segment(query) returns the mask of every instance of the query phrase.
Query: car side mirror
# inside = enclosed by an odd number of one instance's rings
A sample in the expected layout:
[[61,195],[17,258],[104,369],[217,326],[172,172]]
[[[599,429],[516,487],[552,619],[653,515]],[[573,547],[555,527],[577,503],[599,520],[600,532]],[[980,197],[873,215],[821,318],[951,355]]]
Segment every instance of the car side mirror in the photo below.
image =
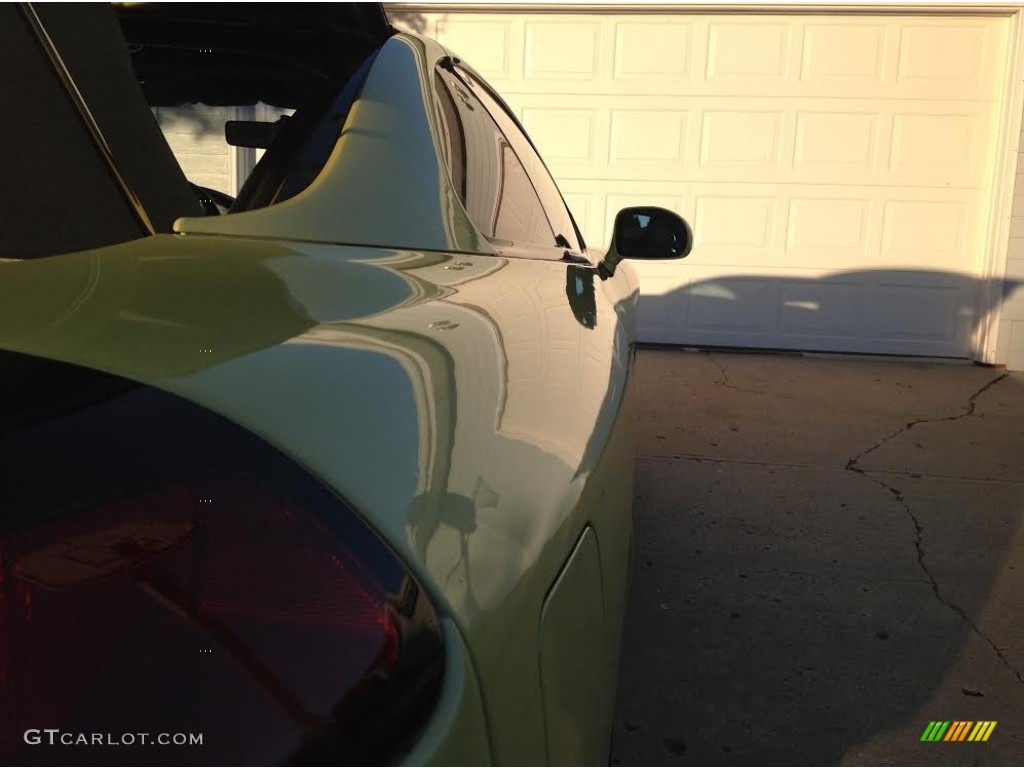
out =
[[638,259],[680,259],[688,255],[693,248],[693,233],[686,221],[676,213],[662,208],[646,206],[625,208],[618,213],[614,222],[612,242],[608,252],[598,267],[603,277],[614,275],[616,266],[623,258]]

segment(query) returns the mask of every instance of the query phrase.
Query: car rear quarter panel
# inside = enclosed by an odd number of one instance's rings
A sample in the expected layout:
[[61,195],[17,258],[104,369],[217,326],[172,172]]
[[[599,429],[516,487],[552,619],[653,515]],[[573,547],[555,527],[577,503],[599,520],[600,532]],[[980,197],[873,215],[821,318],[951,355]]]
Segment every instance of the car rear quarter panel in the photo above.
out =
[[[611,287],[596,281],[594,327],[583,325],[569,300],[566,265],[559,262],[200,237],[158,236],[137,243],[50,259],[4,264],[0,292],[0,346],[117,373],[186,397],[234,420],[285,451],[342,494],[413,568],[462,635],[482,690],[494,758],[500,762],[537,763],[547,760],[546,734],[539,662],[539,626],[544,600],[586,525],[595,530],[602,584],[597,584],[609,621],[603,671],[610,712],[626,583],[631,524],[632,450],[625,400],[630,360],[629,291],[614,307]],[[605,723],[575,723],[579,738],[606,738]]]
[[448,54],[432,40],[409,34],[396,34],[382,47],[374,60],[359,97],[348,114],[339,140],[318,177],[301,194],[272,206],[220,217],[185,217],[175,223],[176,231],[192,234],[210,234],[363,244],[377,246],[482,253],[495,253],[489,241],[477,232],[452,187],[445,161],[446,142],[433,92],[433,75],[437,62]]

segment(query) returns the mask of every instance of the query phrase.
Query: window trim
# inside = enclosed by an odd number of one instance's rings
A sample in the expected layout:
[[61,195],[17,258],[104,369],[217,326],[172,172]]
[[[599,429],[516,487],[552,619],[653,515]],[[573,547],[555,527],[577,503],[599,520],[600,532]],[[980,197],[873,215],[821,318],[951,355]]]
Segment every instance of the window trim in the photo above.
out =
[[[557,232],[533,178],[506,133],[477,94],[472,85],[454,67],[453,63],[459,60],[447,56],[435,64],[436,81],[441,82],[448,93],[438,95],[438,99],[449,98],[454,105],[457,98],[453,91],[455,84],[446,81],[445,75],[450,75],[468,90],[475,102],[475,109],[481,109],[504,146],[504,150],[509,152],[521,169],[552,237],[549,243],[541,243],[528,240],[502,238],[496,232],[496,227],[492,227],[493,234],[480,230],[480,226],[467,210],[467,215],[482,236],[489,242],[501,249],[506,249],[511,242],[516,248],[520,246],[528,250],[543,249],[552,251],[551,260],[558,260],[566,249],[557,242]],[[498,190],[494,215],[496,224],[505,190],[503,183]],[[467,139],[463,129],[461,145],[463,152],[463,165],[467,163],[468,151],[466,147]],[[459,194],[449,168],[448,178],[457,195]],[[442,121],[445,125],[445,130],[450,134],[451,128],[446,125],[448,121],[442,110]],[[464,196],[459,199],[465,209]],[[570,214],[570,218],[575,229],[576,225]],[[488,88],[488,94],[493,92]]]
[[[566,203],[561,189],[529,134],[503,98],[467,63],[455,57],[449,57],[447,64],[443,61],[438,65],[452,74],[473,91],[474,84],[484,90],[499,107],[523,136],[552,182],[574,230],[574,234],[581,253],[586,253],[586,242],[570,208]],[[536,182],[527,170],[527,176],[543,206],[543,199],[536,189]],[[496,125],[511,147],[512,143],[495,119]],[[461,69],[473,81],[468,83],[466,77],[459,73]],[[482,105],[489,115],[491,110],[481,101]],[[527,168],[520,157],[518,162]],[[551,230],[557,229],[553,225]],[[545,216],[547,211],[545,206]]]

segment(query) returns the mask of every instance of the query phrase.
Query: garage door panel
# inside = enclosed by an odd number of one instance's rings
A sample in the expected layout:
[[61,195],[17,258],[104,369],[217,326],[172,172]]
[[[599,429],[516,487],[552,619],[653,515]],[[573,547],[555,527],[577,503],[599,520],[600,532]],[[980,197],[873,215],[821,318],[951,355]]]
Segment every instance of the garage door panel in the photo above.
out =
[[571,172],[593,167],[598,160],[598,146],[607,144],[607,138],[601,135],[604,119],[603,110],[592,107],[569,108],[539,105],[523,107],[518,114],[522,123],[531,137],[543,137],[543,147],[539,138],[535,140],[546,163],[551,168],[556,166]]
[[704,112],[701,133],[700,165],[713,173],[717,169],[725,169],[728,174],[746,174],[752,171],[775,170],[780,160],[781,127],[782,113],[777,111],[723,110],[710,109]]
[[779,331],[782,336],[799,337],[820,339],[824,342],[835,339],[856,340],[862,329],[867,288],[852,275],[849,279],[824,279],[815,281],[799,280],[782,280],[781,305],[779,309]]
[[887,200],[883,209],[881,250],[887,264],[927,268],[937,265],[956,267],[965,272],[972,272],[973,260],[969,246],[970,222],[968,202],[964,201],[910,200]]
[[780,296],[781,283],[772,277],[752,275],[748,276],[725,276],[694,280],[688,287],[688,312],[687,325],[694,333],[744,333],[756,338],[766,336],[777,324],[776,319]]
[[680,19],[676,18],[669,24],[639,20],[635,22],[622,22],[614,25],[614,49],[611,76],[616,83],[628,83],[649,88],[653,84],[658,83],[673,91],[680,82],[693,80],[693,42],[695,34],[695,24],[678,24]]
[[[924,286],[914,281],[907,284],[880,283],[874,293],[875,299],[872,316],[872,332],[878,339],[888,341],[923,342],[938,345],[954,346],[959,336],[969,331],[970,311],[963,303],[971,299],[955,286]],[[915,307],[913,314],[906,311],[908,306]]]
[[796,112],[794,170],[798,173],[875,172],[877,168],[876,158],[882,116],[872,112],[842,112],[806,111],[800,110]]
[[986,168],[984,159],[991,156],[992,132],[989,128],[988,115],[969,114],[965,115],[949,114],[901,113],[893,115],[893,130],[890,154],[889,169],[894,176],[912,178],[919,183],[939,185],[944,183],[959,186],[977,186],[985,177]]
[[789,42],[793,24],[782,17],[771,17],[771,20],[761,19],[719,21],[710,23],[708,29],[708,50],[706,68],[706,82],[718,88],[731,84],[750,89],[755,82],[765,87],[776,89],[785,84],[787,79],[790,47]]
[[657,83],[672,90],[682,81],[691,81],[694,76],[693,68],[695,27],[694,23],[664,23],[641,21],[628,21],[614,24],[614,46],[612,77],[615,82],[638,84],[650,88]]
[[972,94],[985,90],[986,82],[1000,68],[993,55],[999,46],[988,39],[997,33],[991,26],[979,21],[959,21],[924,24],[912,23],[902,25],[897,82],[903,86],[934,93],[937,89],[954,97],[963,94]]
[[[746,260],[757,256],[757,252],[764,256],[770,255],[777,218],[777,200],[770,197],[756,197],[740,195],[698,196],[696,203],[696,216],[692,219],[695,235],[695,246],[708,258],[704,263],[714,262],[719,251],[726,251],[730,258],[742,258]],[[740,251],[744,252],[743,257],[739,256]]]
[[792,199],[789,206],[785,249],[789,259],[797,259],[804,263],[815,260],[825,260],[830,264],[838,260],[860,264],[864,262],[872,224],[872,203],[870,199],[826,199],[816,196]]
[[645,301],[639,312],[639,320],[649,332],[660,332],[671,335],[679,324],[679,320],[685,312],[683,306],[687,297],[685,293],[676,294],[671,292],[663,293],[651,293],[651,300]]
[[523,80],[526,85],[536,80],[562,84],[583,81],[590,84],[599,72],[602,43],[602,24],[579,18],[527,21],[525,25],[525,38]]
[[886,56],[892,35],[886,26],[873,23],[857,25],[846,24],[829,21],[804,23],[803,32],[800,80],[804,85],[845,90],[854,89],[858,92],[877,90],[883,86],[886,72]]
[[639,164],[682,163],[691,116],[689,111],[664,110],[612,110],[610,114],[611,131],[608,164],[609,168],[622,167],[629,173],[635,173]]

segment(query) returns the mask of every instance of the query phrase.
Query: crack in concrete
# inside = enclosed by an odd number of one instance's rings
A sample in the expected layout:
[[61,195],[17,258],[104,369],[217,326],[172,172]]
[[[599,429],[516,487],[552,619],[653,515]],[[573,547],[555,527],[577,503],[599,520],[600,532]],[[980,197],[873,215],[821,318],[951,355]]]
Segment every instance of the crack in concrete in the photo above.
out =
[[968,398],[967,405],[963,406],[961,413],[942,417],[924,418],[913,420],[891,434],[876,442],[874,446],[870,447],[848,460],[846,469],[854,469],[856,464],[869,454],[878,449],[885,444],[899,436],[908,432],[920,424],[958,420],[973,415],[976,408],[978,398],[997,384],[1009,377],[1009,373],[1003,373],[989,381]]
[[732,383],[730,378],[723,364],[713,356],[713,352],[707,351],[705,353],[707,357],[718,369],[721,375],[721,380],[716,382],[727,388],[739,391],[764,396],[763,392],[756,390],[740,387]]
[[779,392],[767,393],[761,390],[742,387],[737,385],[732,382],[724,365],[715,357],[713,352],[709,350],[703,350],[703,354],[716,366],[720,374],[720,378],[716,379],[715,383],[731,390],[762,396],[769,396],[776,399],[797,401],[803,399],[797,396],[784,394]]
[[1024,684],[1024,673],[1017,669],[994,642],[977,624],[962,607],[948,600],[943,594],[937,579],[932,573],[925,562],[924,529],[919,520],[899,490],[868,474],[865,470],[848,465],[847,468],[859,474],[888,491],[900,505],[913,524],[915,532],[914,544],[919,567],[927,579],[932,591],[939,603],[959,616],[971,629],[976,635],[989,645],[1000,661],[1020,682]]
[[[752,569],[744,571],[744,573],[756,575],[782,575],[814,579],[821,579],[821,573],[817,572],[775,568],[766,569]],[[921,584],[928,583],[927,578],[902,578],[894,577],[890,578],[878,577],[864,577],[860,575],[849,576],[850,582],[862,583],[866,578],[870,583],[889,584]],[[833,575],[833,579],[848,578],[842,574]]]
[[775,468],[790,468],[812,470],[817,469],[816,465],[796,462],[775,462],[764,460],[752,460],[729,457],[711,457],[695,454],[638,454],[637,461],[688,461],[696,463],[731,464],[760,467]]
[[962,607],[952,602],[944,596],[938,581],[926,563],[926,551],[924,545],[924,528],[900,490],[879,479],[857,465],[861,459],[887,442],[923,423],[946,421],[953,421],[973,415],[979,397],[1008,376],[1006,372],[988,382],[972,395],[960,414],[943,417],[920,419],[910,422],[901,429],[848,460],[845,469],[856,473],[887,491],[893,496],[913,525],[915,533],[914,543],[918,565],[928,582],[935,597],[940,604],[960,617],[963,622],[980,638],[988,644],[1002,664],[1016,677],[1019,682],[1024,683],[1024,673],[1016,668],[995,643],[977,624]]

